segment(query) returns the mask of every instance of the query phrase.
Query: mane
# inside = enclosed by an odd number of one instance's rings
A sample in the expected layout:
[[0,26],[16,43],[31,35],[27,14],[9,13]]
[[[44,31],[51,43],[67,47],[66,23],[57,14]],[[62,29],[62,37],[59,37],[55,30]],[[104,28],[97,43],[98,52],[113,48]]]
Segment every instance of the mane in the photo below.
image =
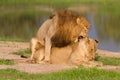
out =
[[56,24],[56,31],[55,35],[51,38],[52,45],[58,47],[63,47],[68,45],[74,42],[77,37],[78,37],[80,32],[81,32],[82,29],[79,25],[78,27],[77,21],[76,21],[79,16],[80,18],[79,14],[76,13],[69,10],[57,10],[59,11],[55,11],[54,16],[54,18],[53,18]]

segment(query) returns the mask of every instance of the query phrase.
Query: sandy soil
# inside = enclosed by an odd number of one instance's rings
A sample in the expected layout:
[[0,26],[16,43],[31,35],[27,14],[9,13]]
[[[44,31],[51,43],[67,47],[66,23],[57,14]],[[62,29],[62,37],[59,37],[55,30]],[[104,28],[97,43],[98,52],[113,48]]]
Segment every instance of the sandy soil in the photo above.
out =
[[[74,68],[76,67],[64,65],[60,65],[46,64],[33,64],[25,62],[25,59],[20,57],[19,55],[15,55],[11,53],[14,52],[25,49],[25,48],[29,48],[29,43],[19,42],[8,42],[0,41],[0,59],[10,59],[15,61],[15,64],[13,65],[0,65],[0,69],[4,69],[9,68],[16,69],[24,72],[33,73],[48,73],[58,71],[69,69]],[[100,56],[104,56],[113,57],[120,58],[120,53],[107,51],[103,50],[97,50],[97,52]],[[105,65],[107,66],[98,67],[101,69],[113,70],[118,71],[120,72],[120,66],[115,66]]]

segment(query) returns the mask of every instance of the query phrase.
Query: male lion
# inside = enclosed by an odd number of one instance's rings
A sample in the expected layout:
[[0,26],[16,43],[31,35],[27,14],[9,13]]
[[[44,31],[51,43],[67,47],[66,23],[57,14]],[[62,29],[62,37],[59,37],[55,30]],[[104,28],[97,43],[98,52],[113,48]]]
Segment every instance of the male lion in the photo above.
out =
[[79,15],[68,10],[57,10],[59,11],[55,11],[52,16],[43,23],[43,24],[39,29],[35,37],[33,39],[32,37],[31,44],[31,49],[32,53],[31,58],[32,60],[33,56],[37,50],[39,46],[40,47],[46,46],[45,47],[45,56],[44,61],[45,61],[49,62],[50,60],[51,47],[63,47],[74,43],[78,37],[81,33],[83,29],[89,29],[90,27],[90,25],[88,21],[83,17],[82,17]]
[[[51,52],[50,59],[51,57],[50,62],[53,64],[72,65],[78,66],[81,65],[99,65],[98,63],[94,62],[94,58],[96,54],[96,51],[98,42],[96,40],[90,39],[86,37],[81,36],[78,41],[78,42],[75,43],[64,47],[52,47]],[[41,47],[43,48],[38,49],[34,55],[33,54],[33,59],[34,63],[42,63],[43,58],[44,60],[45,52],[45,47]]]

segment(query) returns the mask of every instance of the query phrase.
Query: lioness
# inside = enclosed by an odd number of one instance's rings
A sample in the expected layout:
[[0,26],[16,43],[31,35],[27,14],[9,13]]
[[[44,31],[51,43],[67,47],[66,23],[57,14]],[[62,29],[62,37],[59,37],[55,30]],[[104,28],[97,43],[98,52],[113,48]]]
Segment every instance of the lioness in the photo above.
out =
[[96,54],[97,47],[98,41],[96,40],[91,39],[91,38],[80,36],[79,38],[79,42],[75,44],[75,47],[74,45],[73,49],[70,59],[71,63],[77,65],[84,64],[90,61],[94,61],[94,58]]
[[[97,47],[96,49],[98,42],[95,40],[87,38],[89,37],[84,37],[83,36],[79,37],[78,43],[77,41],[75,44],[67,45],[69,46],[58,48],[60,47],[52,47],[51,55],[50,59],[51,57],[50,62],[53,64],[65,64],[70,65],[68,64],[73,65],[77,65],[75,66],[82,65],[97,65],[99,64],[95,62],[94,64],[94,59],[96,52]],[[45,52],[45,47],[41,47],[43,48],[38,49],[34,55],[33,56],[33,61],[36,63],[42,63],[43,58],[44,60]]]
[[90,28],[90,24],[89,23],[85,18],[80,16],[80,15],[68,10],[57,10],[59,11],[55,11],[52,16],[43,23],[43,24],[39,29],[35,37],[31,39],[31,50],[32,52],[31,59],[33,59],[33,55],[34,55],[38,48],[38,47],[42,47],[45,46],[45,56],[44,60],[49,62],[50,60],[51,46],[54,47],[54,46],[57,47],[63,47],[69,45],[73,43],[77,40],[78,37],[81,33],[83,29],[88,29]]

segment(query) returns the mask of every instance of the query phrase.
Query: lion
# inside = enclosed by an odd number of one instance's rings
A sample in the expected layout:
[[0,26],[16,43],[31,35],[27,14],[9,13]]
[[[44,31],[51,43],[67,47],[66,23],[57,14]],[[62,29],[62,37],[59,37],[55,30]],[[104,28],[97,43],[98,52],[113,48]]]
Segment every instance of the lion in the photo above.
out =
[[72,44],[76,41],[78,37],[82,32],[83,29],[88,29],[90,28],[90,24],[89,23],[86,19],[86,18],[83,17],[78,14],[73,12],[69,10],[58,10],[54,12],[53,12],[52,16],[44,22],[40,28],[39,29],[35,37],[31,39],[31,50],[32,52],[31,59],[33,59],[33,55],[34,55],[38,48],[39,47],[43,47],[44,45],[45,49],[45,56],[44,61],[49,62],[50,60],[51,47],[62,47]]
[[73,48],[73,50],[70,58],[70,62],[73,64],[77,65],[89,63],[90,61],[94,61],[94,60],[96,53],[98,42],[97,40],[94,40],[90,38],[81,36],[79,38],[78,44],[77,42]]
[[[78,65],[89,66],[87,65],[94,66],[101,66],[102,64],[98,62],[96,62],[95,63],[94,58],[96,54],[97,44],[98,46],[98,41],[96,40],[91,39],[91,38],[80,36],[78,40],[79,41],[75,43],[64,47],[53,47],[51,48],[50,63],[53,64],[69,65],[80,66]],[[45,47],[41,47],[43,48],[38,49],[34,55],[33,54],[33,59],[37,61],[34,61],[34,63],[43,63],[42,59],[43,61],[45,54]]]

